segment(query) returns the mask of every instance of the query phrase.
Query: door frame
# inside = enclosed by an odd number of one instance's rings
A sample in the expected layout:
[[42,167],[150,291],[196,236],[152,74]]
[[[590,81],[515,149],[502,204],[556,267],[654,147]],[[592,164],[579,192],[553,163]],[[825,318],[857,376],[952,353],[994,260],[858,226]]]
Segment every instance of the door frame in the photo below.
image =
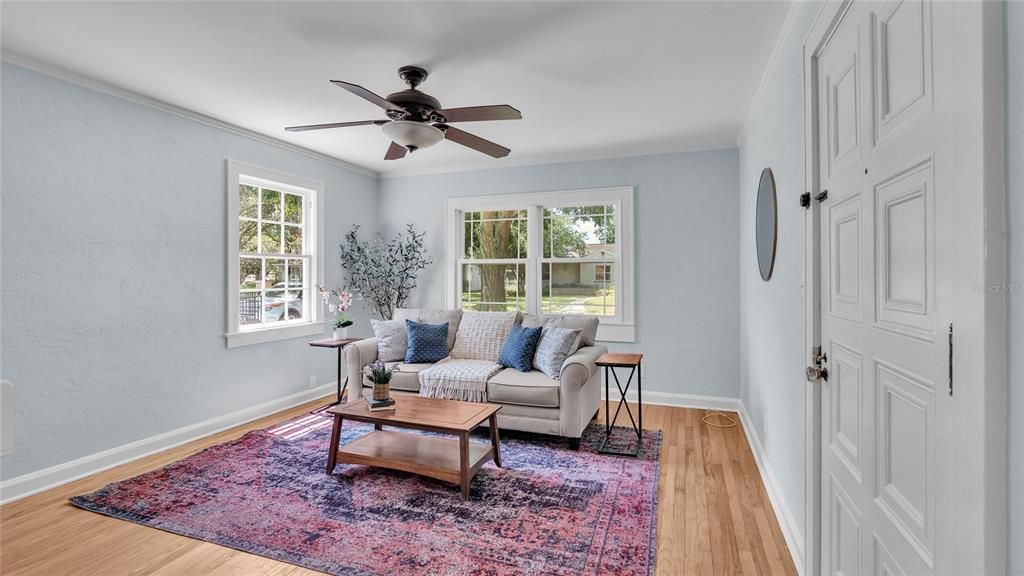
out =
[[[957,518],[955,532],[939,527],[938,564],[960,573],[1005,574],[1006,542],[1006,424],[1005,247],[1004,224],[1005,182],[1003,138],[1004,92],[1003,6],[1001,2],[954,2],[952,7],[956,24],[952,29],[953,65],[957,81],[941,87],[949,93],[959,116],[954,123],[953,152],[957,160],[953,173],[953,212],[958,218],[953,234],[951,315],[955,327],[953,377],[956,388],[956,409],[962,417],[939,423],[937,432],[948,449],[959,455],[958,466],[938,469],[935,475],[947,477],[959,494],[955,502],[946,502],[944,512]],[[820,331],[821,313],[819,203],[814,198],[820,192],[818,166],[819,161],[816,59],[854,0],[825,0],[803,41],[804,172],[805,190],[813,199],[805,216],[805,340],[808,366],[813,364],[813,348],[821,345]],[[805,383],[805,497],[804,574],[821,574],[821,389],[818,381]],[[956,546],[941,546],[957,535]]]

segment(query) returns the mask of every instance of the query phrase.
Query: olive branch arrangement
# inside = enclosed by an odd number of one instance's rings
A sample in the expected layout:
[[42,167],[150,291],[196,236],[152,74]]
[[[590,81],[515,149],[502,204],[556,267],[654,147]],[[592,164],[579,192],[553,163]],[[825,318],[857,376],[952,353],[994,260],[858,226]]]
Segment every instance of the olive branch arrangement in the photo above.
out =
[[360,225],[354,225],[340,246],[340,264],[347,277],[347,289],[364,299],[381,319],[391,320],[395,309],[404,307],[412,290],[416,288],[418,274],[433,262],[424,245],[425,232],[417,232],[413,224],[408,224],[405,233],[399,233],[387,241],[379,235],[371,242],[359,240]]

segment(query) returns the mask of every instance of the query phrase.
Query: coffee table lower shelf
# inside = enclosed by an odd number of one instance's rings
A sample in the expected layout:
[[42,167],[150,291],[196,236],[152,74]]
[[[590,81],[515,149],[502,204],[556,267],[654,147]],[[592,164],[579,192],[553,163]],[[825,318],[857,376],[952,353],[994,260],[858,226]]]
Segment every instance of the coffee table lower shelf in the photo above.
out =
[[388,430],[376,430],[338,449],[336,462],[393,469],[430,477],[461,486],[464,496],[468,496],[469,481],[486,462],[494,459],[494,450],[492,446],[474,442],[468,442],[465,468],[463,468],[460,440],[453,438],[441,438]]

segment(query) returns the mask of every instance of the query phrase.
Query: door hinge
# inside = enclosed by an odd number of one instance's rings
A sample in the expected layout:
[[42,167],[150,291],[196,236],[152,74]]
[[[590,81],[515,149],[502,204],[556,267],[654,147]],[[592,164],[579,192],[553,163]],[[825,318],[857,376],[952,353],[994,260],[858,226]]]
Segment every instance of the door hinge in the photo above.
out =
[[950,396],[952,397],[954,392],[954,368],[953,364],[954,360],[954,333],[953,324],[949,323],[948,340],[948,391]]
[[825,201],[828,197],[828,190],[823,190],[823,191],[816,195],[815,198],[819,203]]
[[809,209],[811,202],[811,194],[808,192],[804,192],[806,193],[801,194],[799,200],[800,206],[806,209]]

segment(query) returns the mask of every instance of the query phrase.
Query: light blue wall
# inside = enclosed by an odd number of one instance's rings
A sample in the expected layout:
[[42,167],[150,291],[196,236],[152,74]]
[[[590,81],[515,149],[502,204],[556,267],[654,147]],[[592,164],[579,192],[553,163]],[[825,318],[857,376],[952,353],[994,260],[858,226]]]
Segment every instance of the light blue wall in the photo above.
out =
[[[782,497],[801,538],[804,525],[805,444],[804,371],[805,364],[803,283],[804,231],[804,211],[798,204],[799,195],[804,191],[803,144],[802,42],[820,6],[817,2],[800,5],[773,70],[743,135],[740,148],[740,240],[739,244],[740,282],[740,367],[741,397],[767,456],[767,463],[778,482]],[[761,170],[770,166],[775,176],[779,206],[779,233],[774,274],[768,283],[761,279],[756,260],[754,230],[756,193]]]
[[443,272],[445,199],[451,197],[565,190],[626,185],[635,185],[636,263],[636,316],[637,336],[635,344],[610,343],[611,348],[622,351],[636,350],[644,352],[645,390],[687,394],[734,397],[738,395],[737,351],[739,319],[736,306],[738,271],[734,255],[738,251],[737,150],[731,149],[494,169],[469,172],[382,179],[380,205],[383,232],[392,233],[410,221],[428,232],[427,244],[438,261],[424,277],[418,295],[421,306],[443,306],[445,301]]
[[1007,281],[1011,289],[1007,291],[1008,347],[1007,351],[1008,413],[1008,532],[1008,573],[1013,574],[1024,574],[1024,2],[1013,1],[1006,4],[1006,112],[1007,220]]
[[226,308],[225,191],[227,157],[326,183],[326,268],[328,285],[338,283],[337,244],[353,222],[375,227],[377,179],[329,163],[10,65],[2,65],[2,299],[2,377],[15,382],[16,450],[1,461],[3,480],[308,389],[311,374],[322,384],[334,381],[334,354],[308,348],[307,338],[227,350],[224,341]]

